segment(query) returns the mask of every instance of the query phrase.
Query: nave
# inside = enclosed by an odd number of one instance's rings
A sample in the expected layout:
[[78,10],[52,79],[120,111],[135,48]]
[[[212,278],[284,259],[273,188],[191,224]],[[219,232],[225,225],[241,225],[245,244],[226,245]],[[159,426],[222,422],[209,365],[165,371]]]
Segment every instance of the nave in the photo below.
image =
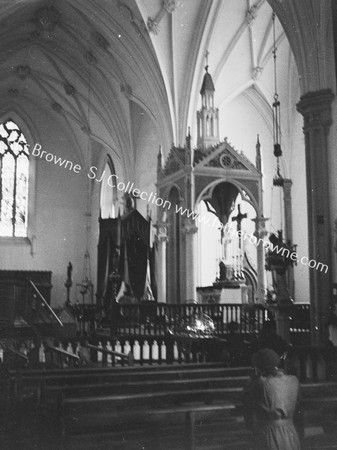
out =
[[242,388],[248,380],[252,353],[258,348],[265,329],[275,327],[280,339],[264,334],[264,341],[288,345],[284,363],[302,382],[303,398],[301,421],[303,448],[334,449],[336,412],[337,282],[337,184],[336,119],[337,3],[331,0],[15,0],[0,2],[0,292],[1,446],[6,449],[166,449],[251,448],[241,405]]
[[[149,355],[141,352],[144,359],[134,361],[132,350],[138,352],[135,343],[130,347],[129,342],[112,346],[100,336],[100,347],[92,338],[86,337],[75,351],[70,351],[70,339],[55,340],[53,346],[50,339],[43,355],[40,347],[35,363],[31,352],[24,362],[22,353],[12,354],[11,365],[2,365],[1,379],[2,423],[0,436],[2,448],[11,449],[65,449],[69,450],[88,449],[136,450],[140,449],[187,450],[226,449],[231,450],[251,448],[250,435],[245,425],[242,401],[242,390],[247,384],[252,371],[250,366],[241,366],[246,359],[233,363],[225,362],[218,351],[214,362],[206,362],[210,357],[206,347],[185,345],[191,338],[184,339],[183,344],[173,341],[173,361],[146,359]],[[283,363],[288,372],[296,374],[301,381],[302,387],[300,411],[296,423],[301,433],[303,449],[334,449],[337,393],[337,382],[335,376],[335,366],[332,362],[333,352],[314,351],[308,346],[297,346],[289,349]],[[129,354],[123,353],[124,349],[130,350]]]

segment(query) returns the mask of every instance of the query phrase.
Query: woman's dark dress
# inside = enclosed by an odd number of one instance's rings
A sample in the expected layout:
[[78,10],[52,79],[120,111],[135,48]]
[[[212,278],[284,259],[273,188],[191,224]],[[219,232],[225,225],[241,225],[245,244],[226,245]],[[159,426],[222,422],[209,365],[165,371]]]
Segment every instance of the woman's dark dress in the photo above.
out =
[[283,371],[279,370],[275,376],[260,377],[251,382],[244,394],[245,414],[248,427],[252,430],[254,442],[254,447],[258,450],[300,450],[300,445],[299,437],[293,423],[293,418],[296,411],[300,386],[297,377],[286,375]]

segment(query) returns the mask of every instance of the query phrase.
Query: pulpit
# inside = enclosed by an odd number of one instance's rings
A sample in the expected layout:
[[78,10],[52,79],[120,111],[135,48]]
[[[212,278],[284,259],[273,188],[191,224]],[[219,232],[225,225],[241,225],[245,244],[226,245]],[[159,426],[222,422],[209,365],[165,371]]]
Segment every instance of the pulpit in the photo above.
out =
[[0,270],[0,317],[2,323],[6,322],[8,326],[14,325],[14,322],[32,315],[38,309],[38,305],[32,294],[32,287],[29,281],[32,281],[49,305],[52,285],[51,280],[52,271],[22,271]]

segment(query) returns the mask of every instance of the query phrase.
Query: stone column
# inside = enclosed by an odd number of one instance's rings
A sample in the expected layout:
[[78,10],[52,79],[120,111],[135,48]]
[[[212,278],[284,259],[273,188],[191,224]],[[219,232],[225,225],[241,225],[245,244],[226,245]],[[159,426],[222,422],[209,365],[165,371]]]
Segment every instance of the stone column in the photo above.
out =
[[[290,242],[291,247],[294,243],[293,242],[292,213],[292,206],[291,191],[292,181],[289,179],[284,179],[283,191],[284,197],[284,203],[285,225],[285,241],[286,243]],[[293,266],[289,266],[287,270],[287,276],[288,288],[291,298],[294,299],[294,270]]]
[[188,219],[185,223],[183,230],[185,235],[186,261],[186,280],[185,301],[190,302],[197,302],[195,272],[195,259],[196,233],[198,229],[192,220]]
[[332,290],[331,269],[331,245],[329,199],[328,146],[328,135],[331,122],[331,103],[334,96],[329,89],[318,91],[305,94],[297,105],[297,109],[304,116],[304,127],[306,159],[307,190],[308,202],[309,259],[328,266],[329,270],[315,268],[309,269],[310,285],[311,320],[311,337],[313,346],[324,342],[326,334],[325,323],[328,316],[330,298]]
[[157,230],[157,234],[156,238],[158,243],[158,269],[157,278],[158,276],[157,283],[157,301],[166,303],[167,300],[166,297],[166,244],[168,240],[168,231],[166,223],[161,223],[156,225]]
[[270,220],[263,217],[263,215],[259,215],[253,220],[255,223],[255,230],[254,235],[256,239],[257,245],[256,244],[257,252],[257,281],[258,283],[255,301],[258,303],[263,303],[265,299],[265,274],[264,270],[265,262],[264,264],[265,249],[263,245],[260,240],[263,240],[268,233],[267,232],[265,224],[266,220]]

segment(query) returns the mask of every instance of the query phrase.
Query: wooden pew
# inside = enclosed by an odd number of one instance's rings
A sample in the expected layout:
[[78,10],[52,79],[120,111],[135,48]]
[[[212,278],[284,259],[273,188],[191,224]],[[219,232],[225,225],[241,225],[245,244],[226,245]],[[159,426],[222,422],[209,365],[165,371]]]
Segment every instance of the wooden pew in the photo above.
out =
[[37,398],[39,403],[44,403],[46,396],[46,391],[53,386],[59,386],[60,390],[64,386],[91,384],[109,384],[120,381],[122,379],[126,382],[147,381],[160,379],[165,380],[185,379],[201,377],[206,378],[212,377],[235,376],[242,372],[242,368],[224,368],[217,364],[185,364],[181,365],[153,366],[108,368],[98,367],[74,368],[39,370],[9,371],[10,389],[13,404],[19,401],[24,390],[32,391]]
[[212,389],[210,388],[241,387],[248,383],[249,378],[246,376],[239,377],[200,378],[190,379],[155,380],[147,381],[118,381],[106,383],[90,383],[91,379],[87,384],[65,384],[49,385],[45,386],[46,394],[46,398],[53,398],[57,394],[63,393],[66,397],[77,396],[95,395],[133,394],[150,392],[170,391]]
[[[242,387],[247,383],[247,376],[222,378],[169,380],[166,385],[162,380],[143,382],[130,382],[117,393],[109,396],[110,385],[105,390],[104,386],[94,388],[89,392],[83,392],[76,386],[64,389],[60,404],[61,432],[63,436],[75,434],[81,430],[100,432],[100,428],[110,429],[114,422],[124,419],[132,423],[134,417],[142,417],[179,414],[186,411],[185,421],[187,429],[193,425],[196,415],[213,409],[226,410],[239,417],[242,392]],[[334,411],[334,417],[336,418],[335,410],[337,405],[337,383],[311,383],[302,386],[302,408],[312,414],[312,409],[318,411],[323,421],[326,411]],[[195,437],[188,431],[188,449],[195,448]],[[313,425],[309,415],[304,415],[307,419],[307,428]]]
[[[149,423],[147,422],[149,417],[164,420],[170,417],[176,418],[183,416],[184,432],[184,449],[189,450],[196,450],[196,438],[195,433],[197,417],[208,413],[226,413],[226,416],[230,416],[236,413],[236,404],[229,402],[223,402],[220,404],[208,405],[204,404],[200,405],[173,405],[165,407],[151,408],[147,407],[140,410],[122,411],[116,410],[98,414],[102,429],[110,429],[113,421],[117,422],[116,429],[122,429],[122,425],[136,424],[144,431],[151,435],[155,432]],[[72,423],[69,419],[74,417],[74,410],[68,411],[70,418],[67,414],[66,408],[70,405],[64,400],[62,405],[63,409],[61,417],[60,428],[64,445],[68,437],[81,437],[86,439],[86,436],[91,437],[93,431],[99,431],[92,421],[91,413],[86,412],[86,421],[77,421],[77,416]],[[132,434],[132,430],[127,430],[123,439],[127,441]],[[97,413],[94,406],[92,412],[97,418]],[[188,398],[191,398],[191,393],[188,393]],[[242,428],[243,435],[245,432],[243,426]]]

